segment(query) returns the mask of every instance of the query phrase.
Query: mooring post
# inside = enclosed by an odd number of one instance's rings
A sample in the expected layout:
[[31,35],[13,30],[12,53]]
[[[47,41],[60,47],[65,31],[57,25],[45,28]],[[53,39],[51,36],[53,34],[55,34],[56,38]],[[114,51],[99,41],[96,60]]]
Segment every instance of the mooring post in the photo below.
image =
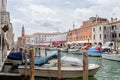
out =
[[47,48],[45,46],[45,56],[47,56]]
[[41,48],[38,48],[39,58],[41,55]]
[[88,55],[86,51],[85,51],[82,53],[83,57],[83,80],[88,80]]
[[27,53],[28,51],[26,47],[25,48],[24,53],[25,57],[24,55],[25,59],[25,79],[27,76]]
[[60,50],[58,48],[58,79],[61,80],[61,61]]
[[33,48],[30,48],[29,53],[30,51],[30,80],[34,80],[34,53],[32,52],[34,52]]

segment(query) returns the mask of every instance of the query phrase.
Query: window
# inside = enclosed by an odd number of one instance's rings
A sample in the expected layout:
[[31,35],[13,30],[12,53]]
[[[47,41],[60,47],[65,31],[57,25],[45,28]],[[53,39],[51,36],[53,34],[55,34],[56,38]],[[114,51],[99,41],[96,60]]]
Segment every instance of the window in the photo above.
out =
[[99,28],[99,31],[101,31],[101,25]]
[[89,35],[89,38],[91,38],[91,35]]
[[112,25],[112,30],[115,30],[116,29],[116,25]]
[[104,30],[106,30],[106,26],[104,26]]
[[95,39],[95,34],[93,37],[94,41]]
[[117,34],[116,33],[112,33],[112,38],[116,38],[117,36]]
[[101,38],[101,33],[99,36],[100,40]]
[[93,28],[94,33],[95,32],[95,28]]
[[104,34],[104,38],[106,39],[106,34]]

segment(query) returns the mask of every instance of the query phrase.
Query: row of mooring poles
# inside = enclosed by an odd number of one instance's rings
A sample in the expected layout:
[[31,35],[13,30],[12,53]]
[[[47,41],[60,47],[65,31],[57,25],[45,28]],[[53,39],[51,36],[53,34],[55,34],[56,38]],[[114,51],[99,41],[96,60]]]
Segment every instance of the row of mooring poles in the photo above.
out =
[[[37,57],[41,57],[41,50],[42,49],[38,48],[33,49],[35,50],[35,56]],[[46,46],[45,51],[45,56],[47,56],[47,52],[48,48]]]
[[37,57],[41,57],[41,49],[39,48],[34,48],[35,52],[34,50],[35,54],[33,54]]
[[[30,57],[30,80],[34,80],[34,49],[32,48],[29,49]],[[27,76],[27,59],[25,55],[25,76],[26,78]],[[39,56],[41,56],[41,52],[39,47],[38,50]],[[45,56],[47,56],[47,48],[45,48]],[[27,53],[27,49],[25,47],[25,54]]]
[[[88,80],[88,57],[87,52],[83,52],[82,54],[83,58],[83,80]],[[31,48],[29,49],[30,55],[30,80],[34,80],[34,52],[33,48]],[[57,56],[58,54],[58,79],[61,80],[62,80],[61,71],[61,57],[60,52],[61,52],[58,48],[57,54],[58,52]],[[47,50],[45,47],[45,56],[47,56]]]
[[[85,50],[82,54],[83,60],[83,80],[88,80],[88,55],[86,51]],[[58,53],[57,51],[58,55],[58,79],[61,80],[62,80],[61,71],[61,57],[60,52],[61,52],[58,48]]]

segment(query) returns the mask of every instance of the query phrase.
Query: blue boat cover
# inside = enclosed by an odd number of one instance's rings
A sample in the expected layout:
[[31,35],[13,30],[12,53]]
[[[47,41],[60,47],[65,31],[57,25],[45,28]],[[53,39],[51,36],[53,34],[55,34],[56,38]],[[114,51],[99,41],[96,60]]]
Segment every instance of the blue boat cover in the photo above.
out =
[[[49,56],[43,57],[35,57],[34,60],[34,64],[38,66],[40,66],[46,63],[50,60],[55,59],[57,58],[57,54],[54,54]],[[61,54],[61,57],[65,56],[63,55],[65,54]],[[28,64],[30,64],[30,61],[28,61]]]
[[22,60],[22,53],[20,52],[12,52],[14,53],[10,53],[7,57],[9,59],[18,60]]
[[102,51],[101,50],[97,50],[94,48],[90,48],[86,51],[89,53],[102,53]]
[[[52,59],[56,59],[57,58],[57,54],[54,54],[49,56],[43,57],[35,57],[34,60],[34,64],[40,66],[46,63],[50,60]],[[13,52],[15,53],[11,53],[8,55],[8,59],[17,60],[22,60],[22,53],[20,52]],[[65,56],[63,55],[65,54],[61,54],[61,57]],[[30,64],[30,60],[26,63]],[[29,55],[28,54],[28,56],[29,56]]]

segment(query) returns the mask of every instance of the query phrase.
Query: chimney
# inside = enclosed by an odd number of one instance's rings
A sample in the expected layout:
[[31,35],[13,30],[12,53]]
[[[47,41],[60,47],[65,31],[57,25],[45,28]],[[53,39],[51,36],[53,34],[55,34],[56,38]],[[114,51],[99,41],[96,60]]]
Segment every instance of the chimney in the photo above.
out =
[[114,21],[117,21],[117,18],[115,18]]
[[98,21],[97,22],[98,17],[96,14],[96,19],[95,17],[96,20],[96,24]]
[[113,22],[113,18],[111,16],[111,22]]

